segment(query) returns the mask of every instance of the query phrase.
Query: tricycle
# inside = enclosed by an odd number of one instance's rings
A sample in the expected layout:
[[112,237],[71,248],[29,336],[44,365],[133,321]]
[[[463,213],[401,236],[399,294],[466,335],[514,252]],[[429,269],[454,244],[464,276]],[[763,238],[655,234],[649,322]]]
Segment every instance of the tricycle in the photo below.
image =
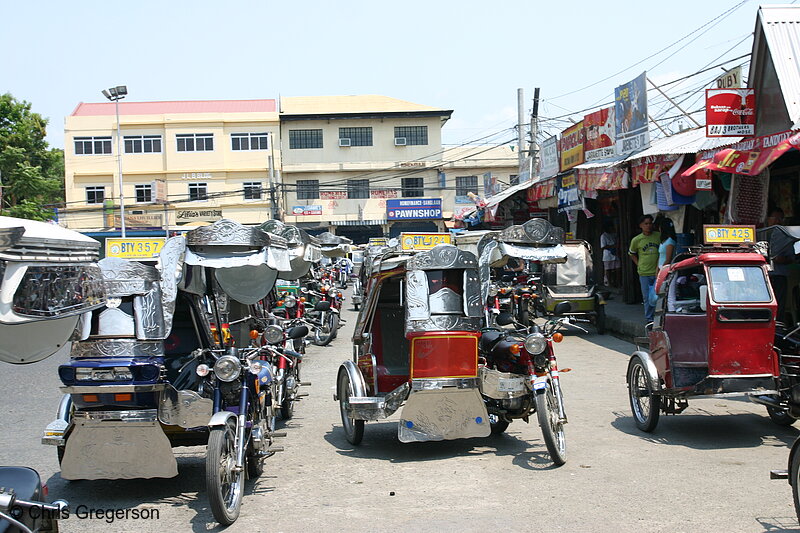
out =
[[642,431],[651,432],[656,428],[660,414],[677,414],[688,408],[688,399],[695,397],[742,396],[766,406],[771,419],[782,426],[792,422],[790,398],[781,392],[781,359],[774,348],[777,304],[768,280],[764,245],[754,242],[754,227],[704,226],[704,245],[690,248],[688,252],[680,254],[658,272],[655,288],[657,296],[654,321],[644,341],[649,347],[639,349],[631,355],[627,371],[629,398],[635,424]]

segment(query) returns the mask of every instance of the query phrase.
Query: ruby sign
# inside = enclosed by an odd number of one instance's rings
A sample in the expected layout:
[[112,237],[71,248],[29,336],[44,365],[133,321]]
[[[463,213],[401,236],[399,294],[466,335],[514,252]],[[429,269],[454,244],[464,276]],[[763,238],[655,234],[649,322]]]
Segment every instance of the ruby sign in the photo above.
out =
[[751,136],[755,134],[755,89],[743,89],[730,88],[726,89],[706,89],[706,137],[728,137]]

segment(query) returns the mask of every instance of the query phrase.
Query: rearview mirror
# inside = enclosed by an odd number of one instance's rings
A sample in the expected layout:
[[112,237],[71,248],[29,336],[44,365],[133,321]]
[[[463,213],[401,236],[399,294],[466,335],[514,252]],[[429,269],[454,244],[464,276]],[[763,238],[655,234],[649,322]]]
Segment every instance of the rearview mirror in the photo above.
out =
[[571,303],[567,301],[562,301],[557,304],[554,309],[554,315],[562,315],[571,311]]
[[501,326],[509,325],[513,323],[513,318],[510,313],[504,312],[498,314],[496,318],[496,323]]

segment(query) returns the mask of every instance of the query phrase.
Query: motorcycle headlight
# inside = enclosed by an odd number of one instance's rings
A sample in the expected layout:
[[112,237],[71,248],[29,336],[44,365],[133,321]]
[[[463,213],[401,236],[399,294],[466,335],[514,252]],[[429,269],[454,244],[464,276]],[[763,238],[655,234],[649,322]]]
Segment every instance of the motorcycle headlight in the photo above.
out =
[[297,301],[296,297],[289,295],[287,295],[284,299],[284,307],[289,308],[293,308],[297,305]]
[[525,348],[528,353],[533,355],[538,354],[544,352],[547,347],[547,342],[545,338],[542,334],[538,333],[532,333],[525,338],[524,344]]
[[280,326],[276,325],[270,325],[265,328],[264,335],[265,340],[270,344],[276,344],[282,342],[284,339],[284,334],[283,330]]
[[489,296],[495,296],[498,294],[498,290],[497,286],[493,285],[491,285],[488,292]]
[[226,382],[234,381],[240,375],[241,369],[241,363],[237,358],[231,355],[226,355],[219,358],[214,365],[214,373],[219,380]]

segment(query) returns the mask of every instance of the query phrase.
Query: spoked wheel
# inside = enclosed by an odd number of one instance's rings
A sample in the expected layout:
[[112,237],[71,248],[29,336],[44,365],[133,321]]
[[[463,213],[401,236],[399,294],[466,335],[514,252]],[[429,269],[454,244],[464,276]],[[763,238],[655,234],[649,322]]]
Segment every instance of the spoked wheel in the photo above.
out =
[[800,453],[794,453],[790,467],[790,475],[789,479],[792,487],[793,500],[796,514],[800,521],[800,493],[799,495],[800,487]]
[[498,435],[504,433],[508,427],[510,423],[507,421],[500,419],[497,415],[493,414],[489,414],[489,417],[491,432],[494,435]]
[[790,426],[794,424],[798,419],[789,414],[788,410],[771,407],[768,406],[767,409],[768,414],[771,420],[778,425],[783,426]]
[[328,313],[323,321],[322,320],[321,326],[317,327],[314,332],[313,343],[318,346],[326,346],[333,340],[335,331],[331,328],[332,324],[330,316],[335,314],[333,313]]
[[566,463],[566,442],[563,422],[560,419],[558,409],[558,402],[555,396],[551,385],[549,384],[542,393],[537,393],[535,399],[538,420],[549,455],[556,466],[560,466]]
[[[286,389],[284,384],[284,398],[282,402],[280,407],[281,411],[281,418],[284,420],[290,420],[293,416],[296,390],[290,390]],[[296,380],[300,378],[295,377]]]
[[654,394],[648,374],[648,371],[639,356],[633,358],[629,368],[628,377],[628,381],[629,397],[634,420],[637,427],[641,430],[647,432],[652,432],[655,428],[659,420],[661,404],[661,399],[659,395]]
[[330,325],[330,329],[332,333],[332,339],[334,339],[338,336],[339,320],[339,315],[336,313],[331,313],[329,316]]
[[207,446],[206,465],[206,484],[213,516],[220,524],[226,526],[235,522],[240,513],[243,493],[244,475],[244,469],[238,472],[235,471],[236,456],[235,439],[235,423],[230,422],[222,426],[213,428],[210,433]]
[[349,374],[345,371],[341,371],[339,375],[337,387],[342,423],[346,438],[352,445],[356,445],[360,444],[363,438],[365,421],[350,418],[346,408],[349,404],[349,399],[353,394],[353,389]]

